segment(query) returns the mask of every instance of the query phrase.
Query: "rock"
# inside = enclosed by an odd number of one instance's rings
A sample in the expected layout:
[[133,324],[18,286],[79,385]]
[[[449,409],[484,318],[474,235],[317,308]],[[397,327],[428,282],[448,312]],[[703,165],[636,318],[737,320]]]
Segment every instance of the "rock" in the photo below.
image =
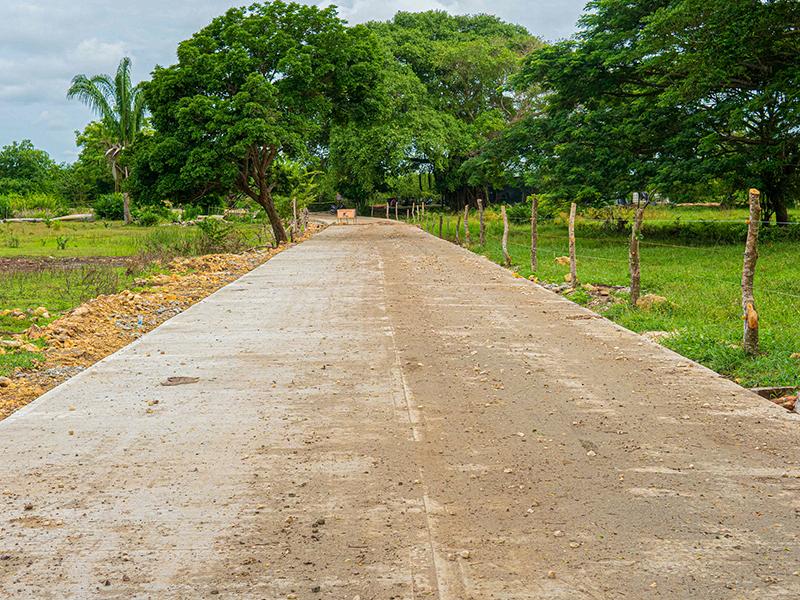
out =
[[82,305],[73,310],[72,315],[74,316],[78,316],[78,317],[87,315],[90,311],[88,307],[84,305]]
[[654,294],[646,294],[638,299],[636,306],[644,310],[650,310],[664,305],[668,303],[667,298]]
[[551,570],[549,572],[548,570],[547,577],[549,579],[554,579],[556,578],[556,574],[555,571]]
[[555,530],[553,533],[553,536],[556,537],[563,537],[564,535],[563,531],[559,530]]
[[40,306],[33,310],[32,315],[32,316],[37,317],[41,317],[48,318],[49,314],[46,308],[42,306]]
[[471,555],[469,550],[462,550],[459,554],[462,559],[469,559]]
[[5,377],[0,377],[0,388],[4,388],[10,386],[12,382],[11,378]]
[[647,339],[654,342],[659,342],[662,340],[668,339],[676,335],[678,333],[674,331],[649,331],[647,332],[643,332],[641,335]]
[[592,292],[596,291],[597,288],[591,284],[589,284],[587,283],[582,286],[584,290],[591,293]]
[[793,359],[800,360],[800,352],[795,352],[790,355],[790,358]]
[[572,279],[572,277],[571,273],[567,273],[564,277],[564,281],[568,283],[571,283]]
[[20,348],[23,346],[23,342],[16,340],[0,340],[0,346],[7,348]]
[[559,265],[566,266],[570,265],[570,258],[567,256],[559,256],[554,259],[555,263]]

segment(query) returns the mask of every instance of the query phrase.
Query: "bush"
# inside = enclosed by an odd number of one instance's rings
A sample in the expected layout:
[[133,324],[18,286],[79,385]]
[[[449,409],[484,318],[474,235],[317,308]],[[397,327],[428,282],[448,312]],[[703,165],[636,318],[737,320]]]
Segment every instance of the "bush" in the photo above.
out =
[[115,220],[119,221],[124,219],[124,206],[123,195],[120,193],[102,195],[98,197],[93,206],[94,212],[97,218],[108,220]]
[[198,249],[201,254],[232,252],[237,252],[242,250],[245,246],[245,242],[241,235],[237,232],[233,226],[216,219],[206,219],[197,224],[200,234],[198,241]]
[[183,209],[183,213],[182,217],[183,221],[192,221],[196,219],[199,215],[203,214],[203,210],[201,206],[195,205],[186,205]]
[[147,227],[151,227],[156,225],[162,220],[162,216],[149,208],[143,210],[138,212],[136,219],[139,226]]
[[4,197],[0,197],[0,219],[5,219],[12,218],[13,214],[10,202],[8,198]]

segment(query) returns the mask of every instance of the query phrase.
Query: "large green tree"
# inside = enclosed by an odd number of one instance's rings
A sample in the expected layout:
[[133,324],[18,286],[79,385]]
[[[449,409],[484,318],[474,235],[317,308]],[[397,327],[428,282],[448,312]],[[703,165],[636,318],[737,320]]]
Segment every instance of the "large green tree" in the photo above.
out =
[[695,167],[729,179],[744,179],[742,187],[757,186],[764,192],[764,218],[768,221],[773,214],[778,223],[787,223],[790,194],[797,185],[800,168],[800,3],[795,0],[682,0],[668,3],[653,13],[642,33],[644,47],[655,65],[649,79],[664,90],[658,102],[662,105],[684,107],[698,138],[697,152],[689,157]]
[[246,195],[265,209],[278,242],[288,239],[273,197],[279,178],[277,159],[299,160],[324,151],[332,123],[366,119],[371,109],[366,101],[379,78],[374,36],[364,27],[347,28],[333,9],[277,1],[232,9],[179,46],[177,65],[156,69],[145,90],[156,131],[136,163],[142,165],[139,182],[152,195],[180,199],[235,190]]
[[352,175],[360,174],[377,190],[405,172],[435,173],[434,180],[444,198],[455,206],[471,201],[483,190],[483,181],[470,181],[470,173],[462,168],[465,162],[479,151],[485,142],[504,130],[526,106],[526,98],[510,85],[510,78],[519,69],[525,54],[542,43],[520,26],[509,24],[489,15],[451,16],[441,10],[419,13],[399,12],[392,21],[367,24],[382,41],[384,78],[375,96],[382,109],[367,129],[338,131],[331,145],[331,165],[343,174],[342,181],[352,181]]
[[[90,77],[80,74],[75,77],[67,93],[68,98],[75,98],[86,104],[99,116],[102,127],[101,137],[106,149],[105,155],[111,169],[117,193],[122,190],[123,182],[131,175],[124,156],[126,150],[130,149],[145,124],[146,106],[141,84],[134,85],[131,76],[131,60],[125,56],[120,62],[114,76],[101,74]],[[131,222],[129,194],[125,190],[125,222]]]
[[485,161],[510,161],[516,148],[524,157],[528,175],[550,194],[583,201],[606,201],[639,190],[657,191],[676,196],[687,189],[759,186],[766,192],[767,215],[775,214],[779,223],[787,221],[787,194],[797,182],[800,103],[798,72],[800,4],[781,0],[595,0],[589,3],[576,38],[533,53],[516,81],[526,89],[539,86],[538,109],[519,122],[498,141],[484,148]]
[[24,195],[37,192],[47,192],[52,191],[52,179],[57,166],[46,151],[35,148],[30,140],[24,140],[20,142],[15,142],[0,148],[0,194],[14,193]]

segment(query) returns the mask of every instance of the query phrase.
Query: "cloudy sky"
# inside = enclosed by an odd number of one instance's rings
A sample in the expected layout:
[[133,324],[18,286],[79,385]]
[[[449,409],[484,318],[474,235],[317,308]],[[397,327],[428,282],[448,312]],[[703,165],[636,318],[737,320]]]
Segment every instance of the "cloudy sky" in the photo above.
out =
[[[31,139],[35,145],[48,151],[55,160],[71,162],[77,156],[73,133],[93,118],[89,110],[76,101],[67,101],[64,96],[71,79],[77,72],[89,75],[113,72],[121,57],[130,56],[134,62],[134,74],[137,80],[146,78],[155,64],[168,65],[174,63],[176,45],[230,7],[247,4],[250,0],[138,0],[126,3],[115,3],[102,0],[0,0],[0,147],[14,140]],[[353,23],[388,19],[398,10],[412,11],[442,9],[454,14],[493,13],[506,20],[524,25],[534,34],[548,40],[566,37],[572,33],[585,0],[404,0],[393,2],[382,0],[342,0],[337,3],[342,17]]]

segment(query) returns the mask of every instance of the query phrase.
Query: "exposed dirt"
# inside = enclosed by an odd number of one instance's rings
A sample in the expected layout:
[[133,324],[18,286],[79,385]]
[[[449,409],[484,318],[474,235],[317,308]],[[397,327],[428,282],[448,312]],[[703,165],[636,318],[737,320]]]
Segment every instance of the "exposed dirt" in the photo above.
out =
[[[30,351],[32,342],[43,340],[46,344],[44,352],[45,359],[32,370],[19,371],[0,387],[0,420],[55,386],[136,339],[210,294],[271,258],[289,246],[282,246],[276,249],[261,249],[239,254],[221,254],[175,259],[168,264],[168,274],[160,274],[136,282],[147,288],[137,293],[126,290],[117,294],[100,296],[85,303],[43,328],[35,325],[14,338]],[[108,259],[96,257],[90,259],[59,259],[58,264],[82,266],[97,258],[96,264],[113,264],[114,260],[123,262],[127,259]],[[310,224],[306,238],[314,234],[319,227]],[[24,265],[34,268],[34,262],[22,259]]]
[[0,257],[0,272],[33,272],[45,270],[61,269],[66,270],[92,266],[97,267],[124,267],[136,259],[132,257],[113,257],[92,256],[88,257],[65,257],[61,258],[51,257]]

